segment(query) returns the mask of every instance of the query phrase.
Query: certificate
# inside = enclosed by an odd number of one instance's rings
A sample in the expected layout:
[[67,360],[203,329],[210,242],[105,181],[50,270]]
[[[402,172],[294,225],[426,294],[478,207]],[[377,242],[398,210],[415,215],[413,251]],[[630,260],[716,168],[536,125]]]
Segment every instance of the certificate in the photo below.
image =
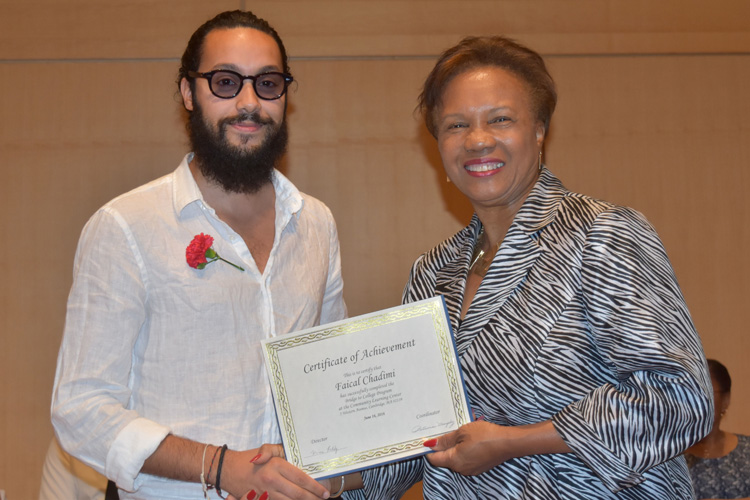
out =
[[437,297],[262,341],[263,348],[287,460],[316,479],[339,475],[426,453],[423,440],[441,435],[471,421],[462,378],[442,297]]

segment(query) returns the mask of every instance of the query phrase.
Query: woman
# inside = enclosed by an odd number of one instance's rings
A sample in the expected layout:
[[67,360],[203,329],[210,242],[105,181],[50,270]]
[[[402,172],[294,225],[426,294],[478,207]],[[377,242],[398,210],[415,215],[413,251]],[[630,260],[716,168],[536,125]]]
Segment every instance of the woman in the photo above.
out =
[[[426,444],[435,451],[425,458],[363,473],[367,498],[397,498],[401,488],[422,476],[425,498],[496,499],[612,498],[665,499],[692,497],[690,480],[682,452],[709,431],[711,418],[710,386],[702,348],[663,246],[650,224],[636,211],[569,192],[541,162],[543,146],[556,101],[556,89],[540,55],[510,40],[499,37],[470,37],[444,52],[427,79],[418,105],[437,144],[448,178],[470,201],[476,213],[467,227],[416,260],[402,298],[407,303],[440,294],[444,297],[456,339],[470,402],[477,420]],[[383,493],[382,484],[389,484],[392,491]]]
[[731,397],[731,378],[726,367],[717,360],[709,359],[708,366],[713,387],[714,407],[714,418],[712,430],[705,438],[687,450],[687,459],[697,499],[731,499],[750,498],[750,436],[731,434],[720,429],[721,422],[729,406]]
[[662,244],[648,222],[635,211],[572,193],[541,163],[542,149],[556,101],[555,86],[539,54],[503,37],[468,38],[444,52],[425,82],[419,105],[429,130],[435,136],[447,176],[471,202],[476,212],[468,226],[415,261],[402,300],[407,303],[442,294],[447,305],[475,421],[426,444],[436,452],[421,458],[362,472],[364,490],[344,494],[347,498],[396,499],[412,484],[422,478],[425,499],[692,499],[692,487],[682,452],[709,432],[711,421],[710,384],[702,348]]

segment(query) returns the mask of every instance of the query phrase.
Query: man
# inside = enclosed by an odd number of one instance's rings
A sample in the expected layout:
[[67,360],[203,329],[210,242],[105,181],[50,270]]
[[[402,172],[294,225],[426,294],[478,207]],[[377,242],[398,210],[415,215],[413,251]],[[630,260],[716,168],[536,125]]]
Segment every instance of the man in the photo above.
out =
[[64,335],[59,356],[52,405],[52,421],[63,448],[118,483],[121,498],[199,499],[211,485],[238,498],[250,490],[273,498],[326,498],[331,492],[279,457],[255,461],[261,444],[281,442],[259,342],[261,339],[345,318],[337,231],[330,211],[319,201],[301,193],[274,168],[287,147],[286,91],[291,80],[284,45],[272,27],[249,12],[235,11],[220,14],[196,30],[183,54],[178,83],[187,115],[192,150],[173,173],[117,198],[100,209],[85,226],[78,247]]

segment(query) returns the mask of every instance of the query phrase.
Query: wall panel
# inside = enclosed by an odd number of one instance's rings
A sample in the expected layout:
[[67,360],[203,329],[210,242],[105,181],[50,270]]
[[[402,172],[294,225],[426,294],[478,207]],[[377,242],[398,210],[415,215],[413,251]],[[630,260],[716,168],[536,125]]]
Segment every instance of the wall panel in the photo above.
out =
[[750,4],[743,0],[723,0],[708,7],[702,0],[526,0],[390,0],[374,2],[367,0],[259,0],[248,3],[251,9],[275,21],[276,27],[285,37],[290,53],[297,56],[311,57],[432,55],[469,34],[504,34],[525,40],[542,53],[568,54],[746,52],[750,49]]
[[141,59],[179,57],[190,35],[198,25],[220,11],[240,8],[243,2],[239,0],[212,0],[208,2],[200,0],[125,0],[114,2],[94,0],[0,0],[0,8],[4,14],[0,18],[0,60],[98,59],[125,58]]
[[115,3],[92,0],[1,0],[4,15],[0,19],[0,59],[161,58],[179,56],[195,26],[214,13],[227,9],[248,8],[271,21],[283,36],[291,54],[300,57],[383,56],[430,55],[468,34],[504,34],[525,39],[541,52],[573,54],[750,52],[750,4],[745,0],[720,0],[709,7],[701,0],[525,0],[378,0],[224,0],[208,2],[197,0],[129,0]]

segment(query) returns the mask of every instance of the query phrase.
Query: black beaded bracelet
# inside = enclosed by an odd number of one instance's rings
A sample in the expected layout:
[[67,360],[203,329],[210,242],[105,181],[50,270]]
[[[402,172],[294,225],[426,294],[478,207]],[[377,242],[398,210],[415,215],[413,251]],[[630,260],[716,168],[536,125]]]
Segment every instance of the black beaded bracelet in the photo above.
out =
[[222,496],[222,492],[220,488],[220,484],[222,468],[224,457],[228,447],[225,443],[221,448],[219,459],[217,467],[215,488],[218,495],[221,499],[225,499],[228,497]]

